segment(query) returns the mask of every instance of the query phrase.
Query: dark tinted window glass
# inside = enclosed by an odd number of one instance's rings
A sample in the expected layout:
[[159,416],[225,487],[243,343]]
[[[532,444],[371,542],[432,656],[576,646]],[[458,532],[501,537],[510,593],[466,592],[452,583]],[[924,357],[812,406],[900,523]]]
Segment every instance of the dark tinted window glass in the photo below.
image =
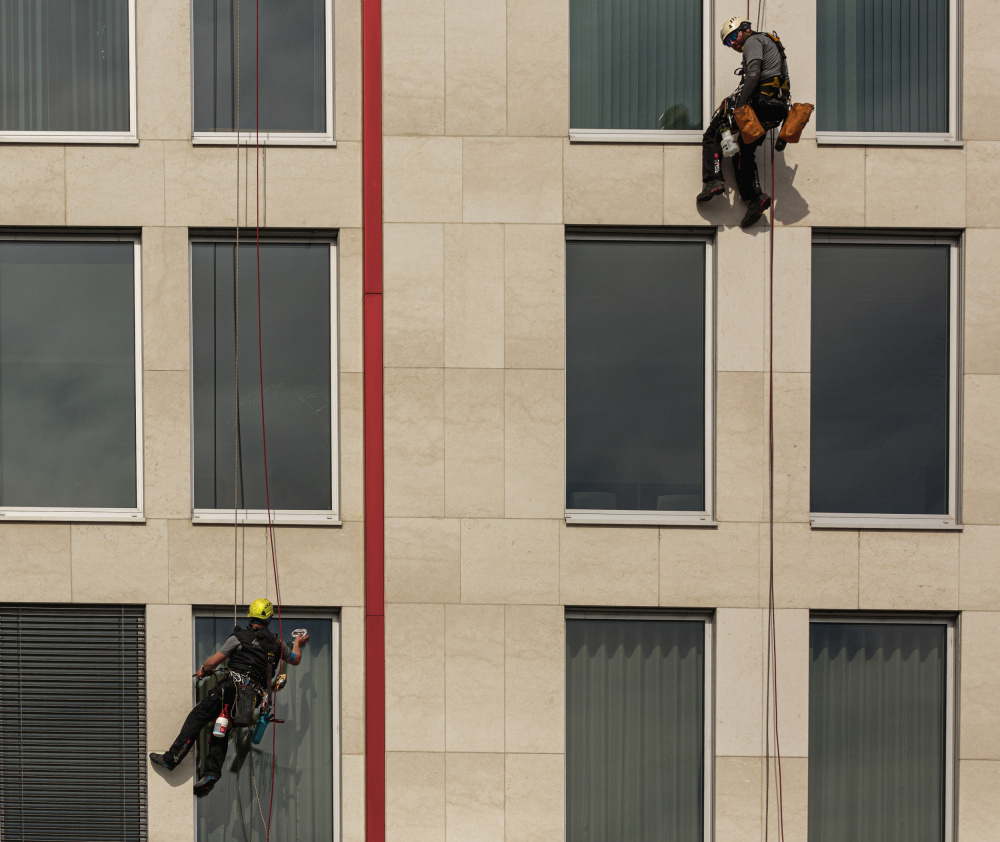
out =
[[700,242],[652,242],[569,241],[567,249],[567,509],[596,509],[705,511],[705,244]]
[[135,508],[137,504],[134,243],[104,243],[4,242],[0,244],[0,505],[22,507],[87,508]]
[[[256,108],[259,77],[260,130],[282,132],[324,132],[326,128],[325,0],[259,0],[260,24],[258,33],[255,3],[232,0],[193,0],[194,131],[234,131],[237,119],[237,63],[239,67],[239,121],[241,130],[250,131],[257,128]],[[256,42],[259,34],[259,62]]]
[[[330,247],[325,244],[271,244],[260,245],[260,279],[264,397],[270,505],[273,509],[330,510],[332,506],[331,401],[331,324]],[[232,509],[234,500],[235,406],[235,333],[234,328],[235,244],[194,243],[192,249],[194,428],[194,502],[197,509]],[[261,411],[255,247],[252,243],[240,246],[239,338],[241,466],[240,508],[266,509]]]
[[945,514],[948,506],[949,378],[949,246],[943,245],[843,244],[814,244],[812,296],[811,475],[811,511],[837,513]]
[[128,131],[130,126],[129,25],[127,0],[0,0],[0,131],[98,132]]

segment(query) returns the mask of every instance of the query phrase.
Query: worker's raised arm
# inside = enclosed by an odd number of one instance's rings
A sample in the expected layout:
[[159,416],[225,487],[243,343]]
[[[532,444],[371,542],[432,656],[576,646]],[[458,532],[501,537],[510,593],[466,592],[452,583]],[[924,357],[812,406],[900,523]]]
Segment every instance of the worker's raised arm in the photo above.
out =
[[290,652],[282,642],[283,655],[283,660],[294,666],[300,664],[302,652],[301,646],[309,640],[309,633],[303,633],[293,638],[293,644]]
[[226,660],[228,656],[225,652],[219,651],[207,658],[203,665],[195,674],[197,678],[201,679],[214,670]]

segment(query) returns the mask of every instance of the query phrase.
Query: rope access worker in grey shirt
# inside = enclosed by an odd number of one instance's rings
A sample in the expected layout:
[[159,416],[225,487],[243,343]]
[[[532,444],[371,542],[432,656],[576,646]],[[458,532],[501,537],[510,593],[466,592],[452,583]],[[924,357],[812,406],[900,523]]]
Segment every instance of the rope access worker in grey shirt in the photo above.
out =
[[[741,53],[743,82],[737,90],[720,105],[703,137],[703,191],[696,197],[699,203],[708,201],[726,190],[721,167],[721,134],[736,108],[750,103],[762,126],[767,129],[780,125],[787,114],[790,95],[789,75],[783,46],[775,34],[753,32],[750,21],[739,17],[732,17],[722,26],[721,35],[723,44]],[[739,153],[733,158],[737,184],[741,197],[749,205],[740,226],[746,228],[757,222],[771,203],[771,198],[761,190],[755,156],[756,150],[766,138],[766,134],[748,145],[739,137]]]
[[[170,771],[175,768],[189,751],[204,727],[215,720],[227,705],[232,711],[237,695],[237,681],[252,692],[254,709],[265,696],[274,671],[282,660],[293,666],[301,662],[301,647],[310,637],[304,633],[295,638],[291,649],[267,628],[274,613],[273,603],[260,597],[250,604],[247,616],[250,621],[245,629],[237,626],[218,652],[210,656],[194,675],[201,680],[228,659],[227,674],[189,714],[172,746],[166,752],[149,754],[150,761]],[[220,778],[223,763],[227,753],[229,733],[222,737],[210,737],[203,776],[194,784],[194,794],[200,797],[206,795]]]

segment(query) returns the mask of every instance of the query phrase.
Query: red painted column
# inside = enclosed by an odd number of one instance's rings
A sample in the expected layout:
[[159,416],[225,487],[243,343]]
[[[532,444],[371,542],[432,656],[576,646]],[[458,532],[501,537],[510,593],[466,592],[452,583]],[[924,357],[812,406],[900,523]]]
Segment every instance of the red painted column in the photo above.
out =
[[384,611],[384,453],[383,414],[383,316],[382,285],[383,263],[382,194],[382,133],[381,0],[362,0],[362,76],[363,292],[363,310],[365,529],[365,770],[366,842],[385,842],[385,634]]

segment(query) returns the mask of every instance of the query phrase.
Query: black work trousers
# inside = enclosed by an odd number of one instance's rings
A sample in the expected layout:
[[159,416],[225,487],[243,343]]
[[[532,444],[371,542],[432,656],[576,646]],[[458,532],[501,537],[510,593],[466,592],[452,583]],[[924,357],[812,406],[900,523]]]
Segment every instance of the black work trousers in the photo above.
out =
[[[226,704],[232,711],[236,693],[236,689],[231,678],[227,675],[211,690],[206,698],[196,704],[187,717],[178,736],[168,751],[176,763],[180,762],[191,749],[203,728],[209,724],[213,724]],[[208,755],[205,759],[204,773],[219,778],[227,752],[229,731],[223,738],[209,737]]]
[[[735,133],[741,150],[732,158],[737,184],[742,200],[749,201],[761,193],[758,171],[755,156],[757,148],[762,145],[767,135],[750,144],[745,144],[737,129]],[[721,161],[722,157],[721,142],[721,133],[724,123],[728,124],[728,119],[720,107],[703,135],[703,182],[722,179]],[[786,106],[782,103],[771,100],[756,100],[751,103],[760,122],[767,129],[779,125],[784,120],[787,110]]]

